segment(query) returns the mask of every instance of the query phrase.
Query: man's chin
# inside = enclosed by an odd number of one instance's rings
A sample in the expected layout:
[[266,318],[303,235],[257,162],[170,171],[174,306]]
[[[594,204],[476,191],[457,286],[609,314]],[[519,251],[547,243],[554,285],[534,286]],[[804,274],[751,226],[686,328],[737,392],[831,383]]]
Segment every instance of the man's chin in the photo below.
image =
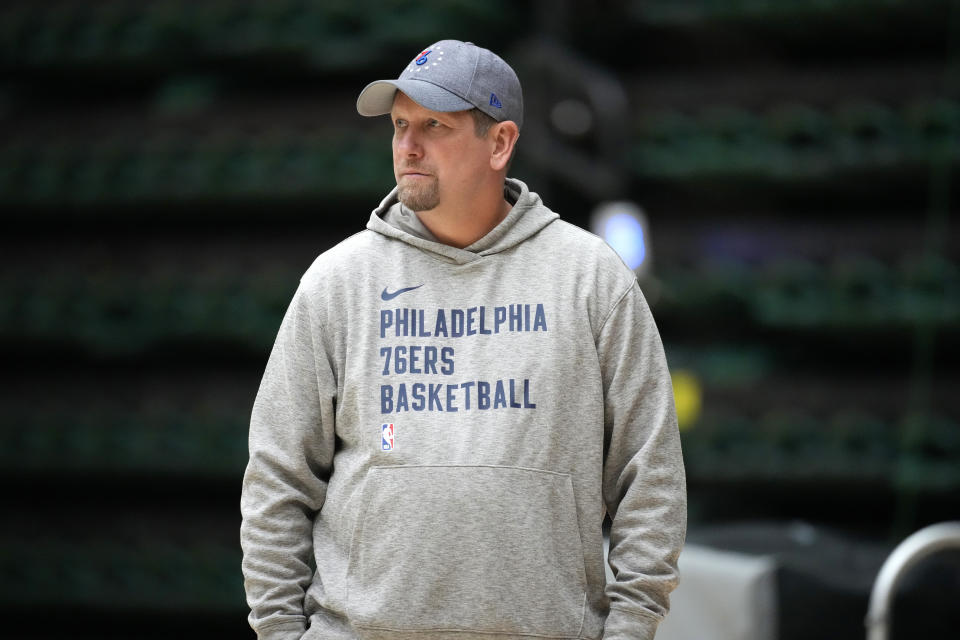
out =
[[415,212],[419,212],[428,211],[437,207],[439,203],[438,197],[434,194],[411,193],[407,190],[401,188],[398,193],[398,199],[405,207]]
[[408,209],[416,213],[421,213],[430,211],[437,207],[436,205],[430,206],[423,205],[418,203],[414,203],[408,204],[401,201],[401,203]]

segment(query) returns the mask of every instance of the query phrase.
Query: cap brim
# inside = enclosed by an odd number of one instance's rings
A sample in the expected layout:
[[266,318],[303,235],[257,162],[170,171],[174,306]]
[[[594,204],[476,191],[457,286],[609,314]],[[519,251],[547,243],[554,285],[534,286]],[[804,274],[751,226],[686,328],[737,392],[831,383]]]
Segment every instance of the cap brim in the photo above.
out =
[[428,109],[440,112],[448,112],[469,110],[474,108],[473,104],[438,86],[428,81],[409,79],[397,80],[383,80],[375,81],[366,86],[357,99],[357,111],[363,116],[375,116],[387,114],[391,111],[396,91],[400,90],[415,102]]

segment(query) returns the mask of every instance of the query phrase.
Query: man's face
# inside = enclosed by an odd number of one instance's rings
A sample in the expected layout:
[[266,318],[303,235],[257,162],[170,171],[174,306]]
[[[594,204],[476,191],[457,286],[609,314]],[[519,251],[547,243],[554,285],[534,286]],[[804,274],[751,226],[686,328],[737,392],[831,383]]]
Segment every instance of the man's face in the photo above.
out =
[[414,211],[428,211],[444,203],[468,200],[479,183],[484,171],[490,171],[489,142],[474,135],[474,119],[467,111],[451,112],[438,112],[425,109],[398,90],[391,113],[394,129],[392,146],[394,170],[400,202]]

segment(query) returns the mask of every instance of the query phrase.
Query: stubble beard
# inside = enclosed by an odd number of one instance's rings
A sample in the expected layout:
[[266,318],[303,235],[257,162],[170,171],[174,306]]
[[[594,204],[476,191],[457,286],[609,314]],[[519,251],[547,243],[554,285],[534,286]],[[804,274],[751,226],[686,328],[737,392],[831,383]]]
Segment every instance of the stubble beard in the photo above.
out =
[[405,206],[411,210],[416,212],[430,210],[436,208],[439,203],[439,190],[438,179],[434,176],[430,176],[428,180],[405,180],[401,179],[398,183],[398,199]]

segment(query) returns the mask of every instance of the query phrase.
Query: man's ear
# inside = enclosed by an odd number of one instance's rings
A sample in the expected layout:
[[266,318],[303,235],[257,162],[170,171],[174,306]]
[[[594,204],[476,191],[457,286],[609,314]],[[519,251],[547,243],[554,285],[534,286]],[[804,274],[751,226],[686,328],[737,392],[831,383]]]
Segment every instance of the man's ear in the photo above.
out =
[[512,156],[519,134],[519,129],[515,122],[508,120],[495,124],[491,129],[490,134],[493,145],[490,161],[491,168],[497,172],[506,168]]

